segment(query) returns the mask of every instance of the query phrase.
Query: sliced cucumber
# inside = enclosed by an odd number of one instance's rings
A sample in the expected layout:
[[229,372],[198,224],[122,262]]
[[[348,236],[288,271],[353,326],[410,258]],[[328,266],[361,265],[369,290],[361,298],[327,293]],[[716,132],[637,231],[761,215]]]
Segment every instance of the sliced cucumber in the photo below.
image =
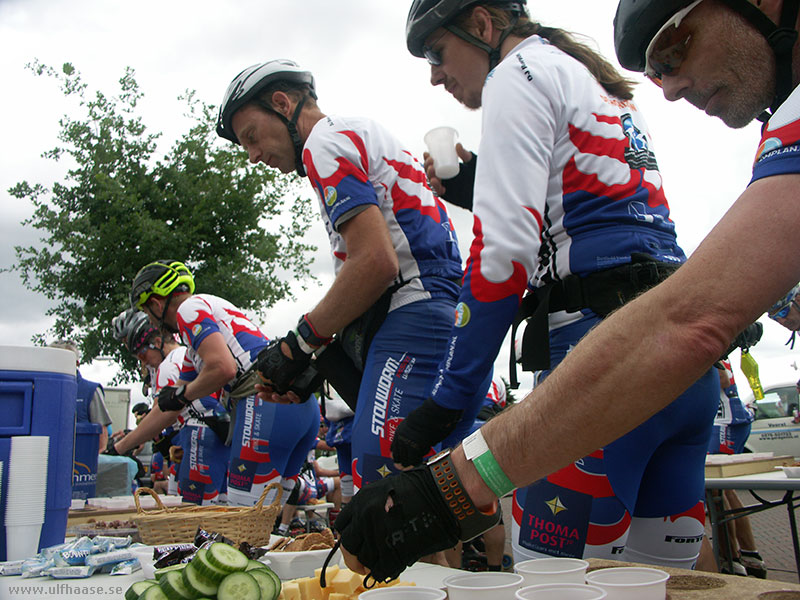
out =
[[266,574],[272,578],[279,591],[281,591],[282,583],[280,578],[275,571],[271,569],[268,565],[264,565],[264,569],[263,569]]
[[165,574],[171,571],[180,570],[184,569],[186,567],[186,563],[181,563],[172,565],[158,569],[154,572],[154,576],[157,581],[159,581],[163,578]]
[[125,593],[125,600],[137,600],[142,593],[148,588],[158,583],[154,580],[145,580],[143,581],[138,581],[132,584]]
[[250,573],[242,572],[235,572],[225,577],[218,589],[217,596],[218,600],[261,600],[261,592],[260,587],[256,580]]
[[206,557],[211,565],[218,569],[229,573],[237,571],[245,571],[249,560],[245,554],[233,547],[221,542],[215,542],[208,547]]
[[191,563],[194,567],[199,575],[212,582],[218,584],[229,573],[215,567],[208,562],[207,553],[207,549],[199,549],[193,558]]
[[248,571],[255,569],[263,569],[267,567],[267,565],[266,564],[259,561],[250,559],[245,570]]
[[163,575],[159,583],[162,590],[169,600],[193,600],[196,596],[187,587],[184,583],[182,574],[180,570],[172,570]]
[[187,565],[187,568],[182,571],[183,582],[194,597],[208,596],[212,596],[216,594],[218,586],[218,582],[213,582],[199,573],[193,562]]
[[261,600],[276,600],[281,592],[281,585],[275,583],[274,579],[267,574],[263,569],[254,569],[246,572],[255,579],[261,591]]
[[166,595],[160,587],[159,585],[150,585],[138,598],[138,600],[168,600]]

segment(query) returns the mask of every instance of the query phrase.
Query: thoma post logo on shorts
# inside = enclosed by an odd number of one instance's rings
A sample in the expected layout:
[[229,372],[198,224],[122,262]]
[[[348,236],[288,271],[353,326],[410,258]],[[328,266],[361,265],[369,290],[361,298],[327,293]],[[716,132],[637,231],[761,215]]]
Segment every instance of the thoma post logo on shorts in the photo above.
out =
[[467,304],[463,302],[459,302],[455,309],[455,327],[460,328],[465,326],[469,323],[471,316],[471,312]]
[[327,206],[333,206],[337,199],[337,189],[333,186],[328,186],[324,188],[324,194],[325,202]]

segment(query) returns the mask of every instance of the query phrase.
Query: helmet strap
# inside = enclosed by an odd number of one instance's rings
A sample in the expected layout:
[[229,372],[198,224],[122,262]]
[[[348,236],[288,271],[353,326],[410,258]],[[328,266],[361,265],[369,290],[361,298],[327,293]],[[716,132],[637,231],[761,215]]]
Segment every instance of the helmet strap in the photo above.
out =
[[775,57],[776,71],[776,86],[774,99],[768,111],[764,111],[757,119],[765,123],[777,109],[788,97],[794,88],[793,81],[792,56],[793,48],[798,37],[796,26],[797,16],[800,9],[800,0],[784,0],[778,27],[758,8],[746,0],[723,0],[729,7],[739,13],[753,25],[764,37],[772,49]]
[[[162,313],[158,319],[159,323],[159,327],[168,331],[174,334],[179,332],[177,329],[166,323],[165,318],[170,304],[174,294],[170,294],[166,299]],[[162,348],[163,346],[163,336],[162,338]]]
[[302,154],[303,144],[296,126],[302,109],[308,97],[304,94],[301,98],[296,107],[290,120],[266,102],[260,99],[256,102],[261,108],[276,115],[286,126],[295,151],[295,165],[297,174],[302,177],[307,176],[302,161]]
[[513,13],[512,20],[509,26],[502,32],[497,45],[493,47],[455,25],[444,25],[444,28],[465,41],[485,51],[489,56],[489,71],[493,70],[500,61],[500,55],[502,43],[504,42],[519,19],[519,13]]

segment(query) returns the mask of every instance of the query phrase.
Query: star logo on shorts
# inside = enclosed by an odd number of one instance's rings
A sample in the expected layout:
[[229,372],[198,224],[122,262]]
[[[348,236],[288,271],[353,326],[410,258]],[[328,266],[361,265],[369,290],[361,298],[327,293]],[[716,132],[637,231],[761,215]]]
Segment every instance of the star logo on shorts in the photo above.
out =
[[244,472],[246,469],[245,465],[241,464],[236,468],[241,472]]
[[544,503],[550,508],[554,516],[561,512],[567,510],[567,509],[563,504],[558,496],[557,496],[552,499]]
[[384,478],[391,474],[391,472],[386,465],[382,465],[380,468],[376,469],[379,475],[383,478]]

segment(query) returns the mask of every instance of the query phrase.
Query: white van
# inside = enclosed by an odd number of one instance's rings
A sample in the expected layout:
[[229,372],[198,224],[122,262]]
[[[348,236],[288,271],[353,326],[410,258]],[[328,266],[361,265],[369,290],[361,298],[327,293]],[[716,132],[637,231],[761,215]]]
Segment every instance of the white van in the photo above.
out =
[[755,420],[752,424],[751,432],[745,445],[746,451],[757,452],[773,452],[775,456],[786,455],[800,458],[800,418],[798,418],[798,408],[800,400],[795,382],[789,382],[770,386],[764,388],[764,399],[754,402],[752,393],[748,398],[744,398],[746,404],[755,407]]

